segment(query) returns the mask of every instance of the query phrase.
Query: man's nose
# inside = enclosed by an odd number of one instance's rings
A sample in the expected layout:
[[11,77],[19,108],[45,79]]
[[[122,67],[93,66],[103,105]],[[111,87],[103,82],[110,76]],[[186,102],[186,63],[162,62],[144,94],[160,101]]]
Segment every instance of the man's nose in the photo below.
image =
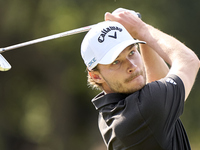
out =
[[137,66],[134,62],[134,60],[127,58],[126,60],[127,68],[127,72],[130,73],[134,72],[136,70]]

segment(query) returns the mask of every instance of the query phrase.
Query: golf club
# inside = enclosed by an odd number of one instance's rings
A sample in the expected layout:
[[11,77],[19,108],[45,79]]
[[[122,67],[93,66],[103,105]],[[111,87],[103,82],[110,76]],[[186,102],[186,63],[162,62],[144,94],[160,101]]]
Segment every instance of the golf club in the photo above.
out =
[[[2,48],[0,48],[0,71],[6,71],[10,69],[11,69],[11,65],[8,62],[1,54],[2,53],[6,51],[13,50],[11,49],[16,49],[22,47],[34,44],[58,38],[67,36],[80,33],[88,31],[94,26],[95,26],[95,24],[93,25],[88,26],[75,29],[60,33],[52,35],[37,39],[22,43],[6,47]],[[131,10],[127,10],[129,11],[133,14],[139,17],[140,19],[141,17],[140,13],[139,13]],[[111,13],[115,13],[126,10],[128,9],[119,8],[117,9],[113,12]]]
[[94,25],[90,25],[90,26],[83,27],[64,32],[49,36],[37,39],[22,43],[11,46],[6,47],[4,48],[0,48],[0,71],[6,71],[10,69],[11,69],[11,65],[8,62],[1,54],[2,53],[6,51],[13,50],[11,49],[16,49],[22,47],[30,45],[37,43],[46,41],[62,37],[70,35],[77,34],[83,32],[89,31]]

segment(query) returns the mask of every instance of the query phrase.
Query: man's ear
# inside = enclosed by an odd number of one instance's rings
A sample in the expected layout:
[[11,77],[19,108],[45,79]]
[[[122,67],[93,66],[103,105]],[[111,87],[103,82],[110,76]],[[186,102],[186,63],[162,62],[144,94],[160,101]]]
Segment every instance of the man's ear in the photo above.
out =
[[96,82],[98,83],[102,83],[105,82],[101,75],[98,71],[88,71],[89,76]]

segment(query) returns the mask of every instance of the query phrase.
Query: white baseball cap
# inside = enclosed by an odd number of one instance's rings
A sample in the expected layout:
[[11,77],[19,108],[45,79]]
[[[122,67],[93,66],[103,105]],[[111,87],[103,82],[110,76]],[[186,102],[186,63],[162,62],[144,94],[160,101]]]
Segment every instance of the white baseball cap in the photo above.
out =
[[96,66],[99,64],[111,64],[125,48],[132,44],[141,43],[145,44],[147,42],[137,40],[132,37],[125,28],[124,26],[117,22],[111,21],[105,21],[97,24],[87,33],[82,42],[81,47],[81,54],[85,64],[89,70],[91,70]]

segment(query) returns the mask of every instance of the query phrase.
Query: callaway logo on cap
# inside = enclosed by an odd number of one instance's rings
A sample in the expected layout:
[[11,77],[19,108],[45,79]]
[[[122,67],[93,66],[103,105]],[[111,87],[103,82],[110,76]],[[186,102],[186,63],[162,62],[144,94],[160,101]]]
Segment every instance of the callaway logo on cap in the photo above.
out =
[[[113,26],[109,26],[108,28],[104,29],[101,31],[101,35],[99,36],[98,40],[100,43],[104,42],[107,32],[108,33],[113,30],[119,30],[118,31],[122,32],[122,29],[116,26],[117,27]],[[108,35],[108,37],[112,38],[117,39],[117,32],[115,31],[114,34],[115,35]]]
[[92,28],[86,35],[83,40],[81,46],[81,54],[84,61],[86,65],[89,70],[93,69],[98,64],[111,64],[124,49],[128,46],[132,44],[139,43],[146,43],[142,41],[135,40],[121,24],[117,22],[111,21],[105,21],[100,23],[99,23]]

